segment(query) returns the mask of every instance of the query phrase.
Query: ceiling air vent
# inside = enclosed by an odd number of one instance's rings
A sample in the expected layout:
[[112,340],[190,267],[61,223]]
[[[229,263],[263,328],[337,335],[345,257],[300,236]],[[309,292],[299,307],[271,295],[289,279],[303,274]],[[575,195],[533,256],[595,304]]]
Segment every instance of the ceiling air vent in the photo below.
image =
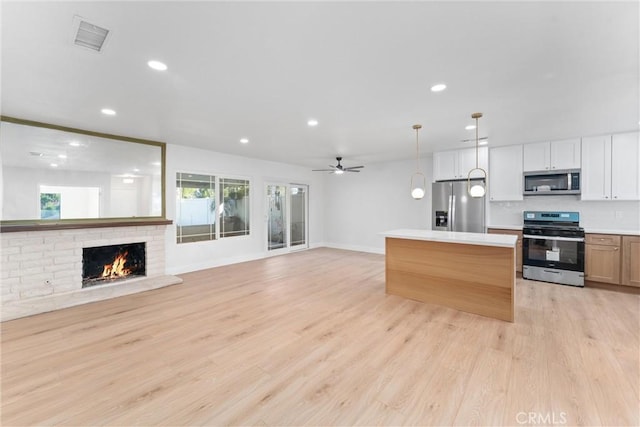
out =
[[78,16],[74,16],[74,23],[75,32],[74,39],[74,44],[80,46],[91,49],[100,53],[110,32],[111,31],[91,23]]

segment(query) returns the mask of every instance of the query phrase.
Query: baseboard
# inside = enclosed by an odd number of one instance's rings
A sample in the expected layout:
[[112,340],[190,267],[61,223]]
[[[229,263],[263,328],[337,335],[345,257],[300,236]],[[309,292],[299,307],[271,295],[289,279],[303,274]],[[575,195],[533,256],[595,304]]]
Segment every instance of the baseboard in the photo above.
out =
[[336,243],[325,243],[324,247],[328,247],[330,248],[346,250],[362,252],[378,254],[385,254],[384,248],[380,248],[368,246],[353,245],[349,245]]
[[611,284],[604,283],[585,280],[585,287],[603,289],[617,292],[633,294],[640,294],[640,288],[630,286]]
[[263,253],[257,253],[255,254],[244,255],[232,257],[221,258],[208,261],[185,265],[173,268],[167,269],[168,274],[172,274],[174,275],[181,274],[213,268],[229,265],[261,259],[267,256]]

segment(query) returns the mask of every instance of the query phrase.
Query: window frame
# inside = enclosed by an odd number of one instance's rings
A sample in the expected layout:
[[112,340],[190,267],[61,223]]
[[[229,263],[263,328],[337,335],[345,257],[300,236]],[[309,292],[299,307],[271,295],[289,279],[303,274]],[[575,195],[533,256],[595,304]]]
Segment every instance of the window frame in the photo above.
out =
[[[217,241],[235,237],[250,237],[252,232],[251,227],[251,223],[252,189],[253,183],[251,178],[246,176],[237,176],[225,174],[218,174],[207,172],[186,172],[182,170],[177,170],[175,176],[176,192],[176,196],[181,198],[176,200],[176,211],[175,215],[176,229],[175,243],[179,245],[187,243],[191,243]],[[213,179],[213,186],[212,190],[214,194],[213,201],[214,199],[215,207],[212,217],[214,223],[209,226],[213,226],[213,232],[208,232],[209,238],[205,239],[189,241],[183,241],[184,237],[180,232],[180,204],[179,202],[182,198],[182,190],[184,187],[178,185],[179,177],[187,175],[206,176]],[[224,216],[221,210],[223,204],[221,198],[222,184],[226,181],[244,181],[249,194],[248,199],[248,205],[246,218],[248,219],[248,226],[241,233],[231,231],[226,233],[221,230],[221,226]],[[184,179],[181,181],[189,181]]]

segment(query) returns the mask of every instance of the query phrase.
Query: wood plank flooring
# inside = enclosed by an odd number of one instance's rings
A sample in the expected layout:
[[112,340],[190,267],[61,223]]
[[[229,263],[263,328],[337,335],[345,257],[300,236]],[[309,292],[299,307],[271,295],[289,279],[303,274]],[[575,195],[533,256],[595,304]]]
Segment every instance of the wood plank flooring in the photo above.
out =
[[639,425],[640,361],[640,295],[517,280],[515,324],[384,294],[384,256],[323,248],[187,274],[180,285],[2,323],[1,425],[29,425],[415,425]]

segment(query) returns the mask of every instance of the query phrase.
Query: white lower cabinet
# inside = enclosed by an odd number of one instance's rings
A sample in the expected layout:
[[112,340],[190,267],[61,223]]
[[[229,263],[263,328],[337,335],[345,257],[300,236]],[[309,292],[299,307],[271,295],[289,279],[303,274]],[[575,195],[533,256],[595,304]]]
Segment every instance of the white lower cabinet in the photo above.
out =
[[489,201],[512,201],[523,200],[523,145],[514,145],[492,148],[489,152]]

